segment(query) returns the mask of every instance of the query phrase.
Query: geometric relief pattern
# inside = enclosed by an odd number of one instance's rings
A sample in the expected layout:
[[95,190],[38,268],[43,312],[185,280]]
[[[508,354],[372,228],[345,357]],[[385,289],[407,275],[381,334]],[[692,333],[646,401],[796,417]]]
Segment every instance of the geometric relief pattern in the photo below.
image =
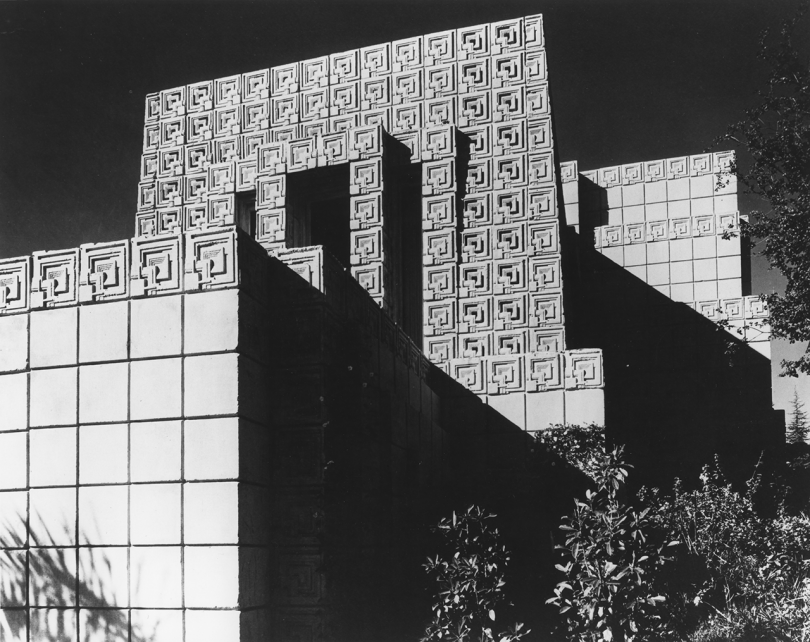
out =
[[238,279],[236,256],[236,231],[232,230],[217,232],[191,232],[186,235],[184,289],[188,291],[199,289],[210,289],[237,285]]
[[182,237],[174,235],[172,236],[133,239],[132,248],[131,292],[133,296],[139,296],[160,293],[173,293],[181,291],[182,255]]
[[81,245],[80,250],[79,296],[80,302],[125,298],[129,292],[129,280],[127,276],[129,265],[129,244],[126,240],[121,242]]
[[78,249],[50,252],[34,252],[33,257],[33,266],[31,280],[31,308],[76,304],[78,297],[77,277],[78,271]]
[[[721,321],[725,315],[714,312],[723,308],[723,301],[740,300],[750,284],[743,268],[740,226],[747,218],[739,213],[735,179],[727,174],[735,159],[733,150],[629,164],[580,174],[601,188],[600,194],[586,181],[578,187],[585,190],[587,202],[580,203],[578,194],[567,192],[567,208],[588,207],[582,212],[589,220],[603,223],[593,228],[593,240],[596,250],[672,300],[686,304],[714,321]],[[767,342],[770,331],[767,322],[745,323],[743,319],[724,319],[728,329],[751,340]],[[575,165],[566,168],[567,176],[576,173]]]
[[[399,281],[395,239],[384,223],[395,219],[397,203],[387,176],[392,163],[421,163],[423,349],[428,358],[480,394],[507,394],[564,385],[560,367],[530,381],[530,355],[560,355],[565,350],[560,235],[556,167],[541,16],[532,16],[401,40],[178,88],[148,96],[136,220],[137,239],[132,246],[132,294],[224,286],[238,278],[232,267],[234,237],[228,232],[208,237],[207,230],[235,222],[243,196],[256,193],[252,227],[260,244],[310,281],[322,279],[318,258],[291,250],[307,228],[288,208],[287,174],[343,163],[349,164],[349,271],[384,310],[396,305],[392,290]],[[630,170],[608,172],[611,181],[638,181],[646,167],[639,163]],[[632,242],[643,242],[645,227],[630,231]],[[577,173],[565,164],[563,180],[571,181]],[[687,163],[687,172],[702,171],[700,164]],[[392,137],[408,152],[400,158]],[[187,234],[184,246],[170,239]]]
[[46,307],[54,307],[148,295],[177,293],[183,290],[208,289],[238,285],[237,255],[237,229],[231,226],[202,232],[83,245],[77,249],[35,253],[30,257],[0,260],[0,314],[8,314]]
[[30,257],[0,260],[0,314],[7,314],[45,307],[55,307],[149,295],[174,293],[186,290],[207,289],[239,285],[239,274],[237,268],[237,228],[230,226],[199,232],[83,245],[77,249],[35,253]]
[[28,256],[17,258],[0,260],[0,314],[25,311],[29,309],[30,291],[31,260]]

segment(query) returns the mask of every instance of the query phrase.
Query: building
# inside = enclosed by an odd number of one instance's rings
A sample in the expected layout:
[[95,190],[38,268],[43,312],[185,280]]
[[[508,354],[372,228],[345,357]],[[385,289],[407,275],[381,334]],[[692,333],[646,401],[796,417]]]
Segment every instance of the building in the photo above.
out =
[[0,514],[4,518],[1,640],[87,639],[175,641],[390,639],[414,626],[415,598],[424,524],[462,501],[533,507],[537,514],[526,538],[551,529],[565,477],[536,465],[526,433],[560,423],[604,423],[629,449],[646,479],[661,479],[690,468],[729,443],[742,453],[780,439],[770,400],[767,312],[751,290],[733,181],[723,180],[732,152],[642,162],[585,172],[556,156],[541,16],[432,34],[167,90],[147,96],[135,238],[0,261]]

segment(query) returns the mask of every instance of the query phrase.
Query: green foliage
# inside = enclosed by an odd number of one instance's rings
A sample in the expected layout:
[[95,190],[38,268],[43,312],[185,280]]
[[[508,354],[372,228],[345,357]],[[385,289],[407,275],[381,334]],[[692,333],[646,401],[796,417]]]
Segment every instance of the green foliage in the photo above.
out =
[[505,546],[501,544],[499,532],[492,524],[495,516],[471,505],[466,511],[458,515],[454,512],[451,518],[443,518],[436,529],[443,539],[445,554],[430,558],[424,566],[427,573],[437,583],[437,592],[433,608],[433,620],[426,630],[423,642],[447,641],[454,642],[516,642],[530,631],[521,631],[523,625],[519,624],[500,634],[493,633],[492,627],[496,619],[496,608],[509,604],[502,590],[505,585],[505,570],[511,556]]
[[[684,642],[810,642],[810,517],[804,514],[792,515],[782,506],[769,514],[758,513],[755,498],[763,493],[759,475],[752,478],[743,492],[735,490],[722,473],[718,462],[703,469],[697,489],[687,491],[677,479],[671,493],[642,489],[631,505],[622,497],[628,467],[624,464],[621,449],[606,452],[597,432],[560,428],[558,433],[537,437],[562,456],[571,447],[568,459],[589,473],[595,486],[562,522],[565,545],[560,547],[564,562],[556,566],[565,576],[548,602],[557,605],[569,639],[579,642],[665,640]],[[806,444],[786,446],[785,450],[801,448],[804,454]]]
[[535,433],[536,440],[556,455],[592,478],[597,475],[603,460],[606,440],[604,427],[592,424],[587,426],[569,425],[557,425]]
[[[759,58],[771,68],[765,88],[758,92],[760,104],[746,111],[745,119],[731,126],[718,143],[731,141],[743,147],[751,159],[745,170],[741,165],[732,166],[730,174],[738,177],[749,193],[759,197],[767,204],[764,209],[751,212],[752,220],[742,232],[764,242],[762,252],[772,266],[783,273],[787,281],[784,294],[772,294],[767,297],[773,334],[793,342],[810,340],[810,63],[801,59],[792,42],[792,34],[810,6],[805,1],[794,18],[784,22],[774,43],[767,31],[761,37]],[[781,362],[786,374],[810,373],[810,351],[797,360]]]
[[804,410],[804,405],[799,399],[797,391],[794,386],[794,395],[791,403],[792,407],[792,418],[786,429],[786,442],[794,444],[803,443],[807,440],[808,432],[807,416]]
[[566,577],[555,589],[555,596],[547,601],[557,606],[566,625],[569,639],[589,642],[619,640],[627,641],[658,640],[662,631],[661,605],[666,599],[655,590],[654,582],[668,558],[664,554],[665,545],[656,545],[650,537],[653,530],[648,508],[639,512],[619,498],[627,475],[622,449],[618,448],[608,452],[595,452],[585,459],[593,473],[596,490],[588,490],[584,501],[576,501],[573,515],[564,518],[560,527],[565,535],[565,545],[557,547],[562,551],[563,563],[556,566]]
[[810,584],[810,520],[805,516],[789,516],[781,509],[774,518],[758,515],[753,502],[759,482],[756,476],[749,482],[745,493],[735,492],[716,464],[703,468],[698,489],[686,492],[678,481],[669,497],[663,498],[655,491],[641,493],[641,499],[650,506],[652,522],[668,537],[679,541],[674,564],[669,565],[665,583],[668,600],[670,627],[694,642],[745,640],[805,640],[809,637],[791,637],[804,627],[807,636],[807,623],[810,619],[808,588]]

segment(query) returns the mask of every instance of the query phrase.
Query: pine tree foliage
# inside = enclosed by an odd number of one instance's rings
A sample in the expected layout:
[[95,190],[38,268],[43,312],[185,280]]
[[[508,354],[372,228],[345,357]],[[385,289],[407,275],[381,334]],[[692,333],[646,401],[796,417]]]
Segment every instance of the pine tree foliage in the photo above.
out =
[[808,434],[807,414],[804,410],[804,405],[800,400],[794,387],[794,395],[791,402],[792,410],[792,417],[786,431],[786,442],[791,443],[798,444],[806,441]]
[[[751,157],[746,169],[736,164],[731,167],[730,176],[736,176],[750,194],[760,197],[766,204],[766,208],[751,212],[751,223],[743,226],[743,233],[762,242],[762,252],[772,267],[780,270],[788,282],[784,293],[767,295],[773,335],[794,342],[810,341],[810,61],[802,57],[794,44],[794,34],[807,33],[807,15],[810,2],[804,1],[794,17],[784,22],[775,38],[767,31],[762,35],[758,57],[770,67],[770,74],[765,87],[758,92],[760,104],[746,111],[745,119],[729,127],[727,133],[716,142],[726,144],[731,141]],[[806,351],[799,359],[782,361],[784,374],[794,376],[800,373],[810,373],[810,351]],[[799,36],[795,41],[804,44],[807,39]]]

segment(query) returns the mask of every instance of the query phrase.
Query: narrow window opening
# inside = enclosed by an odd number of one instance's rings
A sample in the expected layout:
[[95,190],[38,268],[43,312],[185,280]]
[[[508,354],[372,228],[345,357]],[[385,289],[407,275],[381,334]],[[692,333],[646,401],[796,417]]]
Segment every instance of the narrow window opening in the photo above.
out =
[[235,222],[237,226],[247,233],[250,237],[255,237],[256,229],[255,230],[256,210],[256,192],[254,190],[246,192],[237,192],[235,202]]

